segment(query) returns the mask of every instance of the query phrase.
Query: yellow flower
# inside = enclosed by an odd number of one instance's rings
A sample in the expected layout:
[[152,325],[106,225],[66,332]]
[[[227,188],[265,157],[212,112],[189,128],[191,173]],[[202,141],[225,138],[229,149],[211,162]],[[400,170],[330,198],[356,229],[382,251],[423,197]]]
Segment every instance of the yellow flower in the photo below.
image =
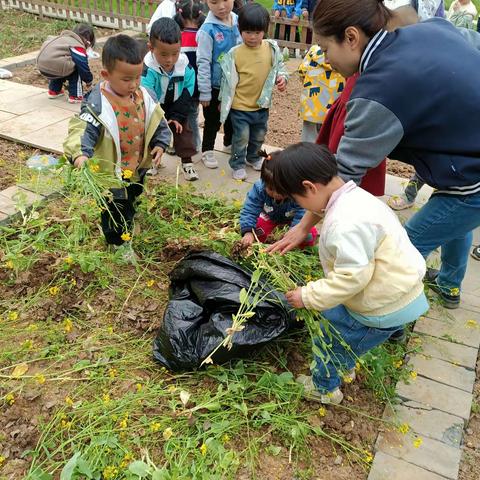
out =
[[71,319],[67,318],[66,318],[63,323],[64,327],[64,331],[65,333],[69,333],[71,332],[73,327],[73,323]]
[[69,256],[68,256],[64,258],[64,262],[69,265],[73,264],[74,262],[73,258]]
[[8,316],[9,320],[14,321],[18,319],[18,312],[16,311],[11,311],[13,312],[9,312]]
[[29,350],[33,348],[33,341],[29,339],[27,340],[25,340],[22,344],[22,348],[25,349]]
[[6,459],[4,456],[0,455],[0,467],[3,465]]
[[410,376],[414,381],[417,377],[417,372],[415,371],[411,371],[410,374]]
[[423,443],[423,439],[420,437],[419,437],[413,442],[413,446],[416,448],[419,448],[422,444]]
[[233,203],[233,205],[237,208],[241,208],[243,204],[240,200],[235,200]]
[[114,368],[110,368],[108,372],[109,377],[111,378],[115,378],[117,374],[117,370]]
[[98,165],[92,164],[94,165],[89,165],[89,170],[94,173],[96,173],[100,170],[100,166]]
[[121,464],[120,462],[120,467],[124,469],[127,468],[134,458],[132,454],[131,453],[127,453],[123,458]]
[[204,443],[203,442],[200,448],[200,451],[203,457],[204,456],[205,456],[207,452],[208,448],[206,444]]
[[14,265],[12,260],[8,260],[5,264],[5,267],[8,269],[14,269]]
[[403,423],[398,427],[398,431],[403,434],[407,434],[409,432],[410,428],[408,424],[407,423]]
[[45,383],[46,381],[46,379],[44,375],[42,374],[38,374],[34,376],[37,383],[41,385]]
[[348,375],[344,375],[343,377],[343,381],[345,384],[349,384],[353,382],[353,381],[352,377]]
[[130,241],[131,239],[131,237],[130,233],[126,232],[121,235],[121,239],[124,241]]
[[108,393],[104,393],[102,397],[102,400],[105,405],[108,405],[110,402],[110,397]]
[[320,417],[324,417],[327,413],[327,412],[326,408],[322,406],[318,410],[318,414]]
[[72,286],[76,286],[77,284],[77,282],[75,278],[72,278],[70,282]]
[[358,371],[356,372],[360,371],[361,367],[361,366],[360,362],[356,362],[355,367],[355,371]]
[[5,398],[5,402],[9,405],[13,405],[15,402],[15,398],[14,394],[10,392],[3,398]]
[[147,287],[152,287],[155,283],[156,282],[152,279],[148,280],[146,283]]
[[49,290],[50,295],[55,296],[59,293],[59,287],[57,286],[52,286],[54,287],[50,287]]
[[163,431],[163,437],[165,441],[167,441],[171,438],[173,434],[173,430],[169,427]]
[[460,295],[460,292],[459,288],[455,287],[456,288],[450,288],[450,294],[454,296],[456,296]]
[[365,456],[364,457],[364,461],[367,463],[371,463],[373,461],[373,457],[372,453],[366,450],[364,452]]
[[140,383],[137,383],[136,386],[136,391],[138,392],[142,391],[143,387],[144,386]]
[[62,419],[61,423],[61,427],[65,429],[69,429],[72,425],[72,422],[70,421],[68,421],[64,419]]
[[118,473],[119,473],[117,468],[115,466],[111,465],[104,468],[102,475],[104,480],[111,480],[117,477]]
[[228,443],[226,442],[230,441],[230,438],[228,434],[224,434],[222,437],[222,442],[224,443]]
[[129,169],[124,169],[122,173],[124,179],[130,179],[133,175],[133,171]]
[[150,425],[150,428],[153,433],[154,431],[154,433],[159,431],[161,427],[161,423],[157,422],[155,422]]
[[30,332],[32,332],[38,330],[38,325],[34,323],[30,323],[32,324],[29,324],[26,330]]
[[176,390],[177,389],[176,386],[172,385],[170,385],[167,390],[168,390],[169,393],[174,393]]
[[222,176],[225,176],[226,173],[224,169],[223,168],[220,172],[221,177]]
[[119,425],[121,429],[126,429],[128,425],[128,414],[125,414],[123,420],[122,418],[119,422]]
[[474,319],[470,319],[466,322],[466,326],[469,328],[478,328],[478,324]]
[[67,396],[65,398],[65,404],[70,407],[71,407],[75,404],[74,403],[71,397]]
[[108,326],[107,329],[107,333],[111,334],[115,333],[114,332],[113,326]]

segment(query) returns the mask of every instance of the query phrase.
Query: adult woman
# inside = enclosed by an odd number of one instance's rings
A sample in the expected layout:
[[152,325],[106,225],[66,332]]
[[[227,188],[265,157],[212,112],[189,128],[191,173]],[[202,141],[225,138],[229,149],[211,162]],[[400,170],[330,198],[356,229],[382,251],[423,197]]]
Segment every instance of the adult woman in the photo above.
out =
[[[384,29],[392,13],[379,0],[319,0],[313,22],[319,43],[333,67],[347,77],[359,72],[360,76],[352,92],[345,124],[346,128],[337,152],[337,160],[341,177],[359,182],[368,168],[373,168],[389,155],[414,166],[419,176],[437,190],[426,205],[407,222],[406,228],[412,242],[424,257],[441,246],[441,269],[432,286],[449,308],[457,308],[460,301],[460,286],[465,274],[473,229],[480,224],[480,136],[477,129],[480,124],[480,92],[477,85],[480,68],[480,36],[474,32],[458,29],[443,19],[432,19],[388,33]],[[311,213],[270,250],[284,252],[298,245],[317,219]]]

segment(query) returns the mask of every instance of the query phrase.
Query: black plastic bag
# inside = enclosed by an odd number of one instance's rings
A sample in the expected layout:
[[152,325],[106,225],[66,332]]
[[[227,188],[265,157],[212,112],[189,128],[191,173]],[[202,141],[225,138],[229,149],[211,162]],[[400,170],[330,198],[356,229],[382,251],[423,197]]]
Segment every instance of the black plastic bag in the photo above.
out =
[[[251,280],[251,275],[230,260],[214,252],[206,251],[188,254],[174,269],[170,274],[170,299],[164,314],[163,322],[154,341],[153,355],[156,360],[169,369],[175,371],[196,369],[226,337],[226,331],[232,324],[232,315],[236,314],[240,305],[239,295],[242,288],[248,290]],[[295,324],[295,318],[288,305],[284,296],[261,280],[258,288],[268,294],[265,300],[258,304],[255,309],[255,315],[246,322],[244,330],[234,333],[232,341],[234,345],[229,349],[222,347],[211,357],[216,365],[234,358],[243,357],[256,350],[262,345],[279,337]]]

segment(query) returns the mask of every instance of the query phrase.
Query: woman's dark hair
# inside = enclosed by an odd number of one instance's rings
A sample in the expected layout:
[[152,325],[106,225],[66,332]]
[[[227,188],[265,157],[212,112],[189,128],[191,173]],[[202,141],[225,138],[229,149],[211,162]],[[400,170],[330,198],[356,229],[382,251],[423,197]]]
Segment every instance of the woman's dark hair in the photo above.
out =
[[149,39],[151,44],[153,45],[155,41],[160,41],[160,42],[172,45],[181,42],[181,33],[179,25],[171,18],[167,17],[162,17],[155,21],[151,27]]
[[388,20],[392,17],[392,12],[384,5],[383,0],[318,0],[313,15],[313,28],[316,34],[328,37],[333,36],[340,42],[344,40],[346,27],[355,26],[362,30],[368,38],[372,38],[377,32],[386,27]]
[[305,188],[302,182],[306,180],[315,183],[326,185],[337,175],[337,164],[334,155],[330,152],[326,146],[307,142],[301,142],[296,144],[292,145],[281,151],[274,152],[268,155],[264,152],[259,152],[265,159],[262,166],[261,177],[266,186],[283,196],[290,197],[295,194],[300,195],[305,195]]
[[185,28],[184,24],[184,20],[194,21],[198,29],[202,25],[205,19],[204,11],[205,7],[204,7],[203,3],[197,1],[191,0],[181,0],[176,3],[176,15],[173,17],[174,19],[182,30]]
[[268,32],[270,17],[269,12],[261,5],[257,3],[249,3],[240,8],[238,15],[238,26],[240,32],[247,31],[262,31],[266,33]]
[[84,23],[82,23],[78,25],[73,29],[73,32],[90,43],[90,47],[94,48],[95,42],[95,35],[93,27],[91,25]]
[[122,61],[132,65],[137,65],[143,63],[143,58],[139,43],[135,39],[123,34],[119,34],[109,38],[105,44],[102,51],[102,62],[103,66],[107,71],[111,72],[114,70],[116,61]]

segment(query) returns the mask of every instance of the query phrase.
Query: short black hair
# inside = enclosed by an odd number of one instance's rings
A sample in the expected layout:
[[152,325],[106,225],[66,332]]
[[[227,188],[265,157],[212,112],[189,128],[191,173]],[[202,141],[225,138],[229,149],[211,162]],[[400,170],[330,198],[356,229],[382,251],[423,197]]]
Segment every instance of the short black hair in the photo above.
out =
[[124,34],[119,34],[109,38],[103,47],[102,56],[102,64],[105,69],[110,72],[114,69],[116,61],[122,61],[132,65],[137,65],[143,63],[143,58],[138,41]]
[[73,32],[75,33],[82,38],[88,41],[89,42],[91,47],[94,47],[95,43],[95,34],[94,29],[91,25],[84,23],[82,23],[74,27]]
[[295,194],[300,195],[305,195],[305,188],[303,184],[305,180],[315,183],[326,185],[336,176],[338,172],[336,160],[334,156],[325,145],[319,145],[308,142],[301,142],[288,147],[284,150],[271,153],[263,162],[261,176],[267,186],[279,194],[284,196],[291,197]]
[[257,3],[248,3],[239,10],[238,19],[239,32],[248,31],[262,31],[267,33],[269,28],[270,18],[269,12],[261,5]]
[[154,22],[151,28],[150,33],[150,43],[153,45],[155,41],[159,41],[163,43],[170,44],[175,44],[181,42],[181,31],[179,26],[176,21],[171,18],[167,17],[162,17]]

